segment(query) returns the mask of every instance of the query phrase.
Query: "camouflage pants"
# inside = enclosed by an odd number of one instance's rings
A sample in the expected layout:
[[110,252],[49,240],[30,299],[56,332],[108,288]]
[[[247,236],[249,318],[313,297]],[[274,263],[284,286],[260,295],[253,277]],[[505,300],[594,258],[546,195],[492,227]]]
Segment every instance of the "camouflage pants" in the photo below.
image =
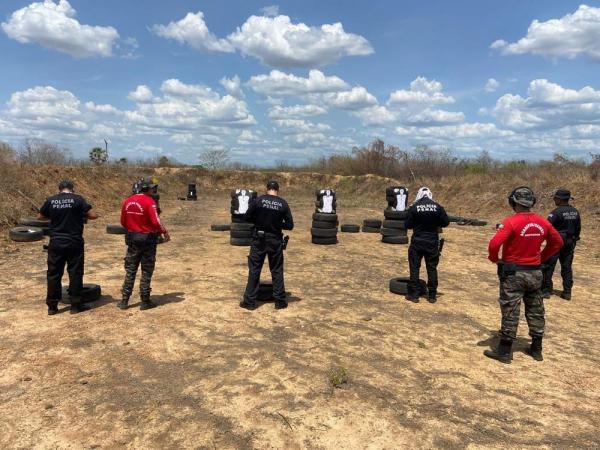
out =
[[518,271],[501,279],[500,288],[500,297],[499,301],[502,315],[502,321],[500,334],[503,339],[516,340],[518,326],[519,322],[521,300],[525,305],[525,315],[529,328],[529,332],[530,336],[543,336],[545,323],[543,298],[541,291],[543,276],[541,270],[529,270],[525,271]]
[[150,295],[151,289],[151,280],[155,266],[157,245],[155,242],[143,245],[129,244],[125,258],[125,280],[123,284],[122,291],[123,297],[128,299],[131,295],[133,291],[136,276],[138,268],[141,264],[142,273],[140,283],[140,293],[142,297]]

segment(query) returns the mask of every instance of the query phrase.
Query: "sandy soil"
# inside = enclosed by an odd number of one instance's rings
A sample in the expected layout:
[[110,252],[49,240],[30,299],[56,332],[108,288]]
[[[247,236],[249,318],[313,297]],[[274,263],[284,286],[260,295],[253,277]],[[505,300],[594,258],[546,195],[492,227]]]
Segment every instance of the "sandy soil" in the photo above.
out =
[[[45,316],[45,257],[40,243],[4,246],[0,259],[0,448],[159,448],[238,449],[553,448],[599,448],[600,406],[600,320],[598,287],[600,251],[586,234],[576,252],[574,300],[569,303],[555,296],[546,302],[547,330],[543,363],[536,362],[522,352],[528,344],[526,323],[522,322],[512,365],[503,365],[482,356],[499,326],[495,267],[487,262],[485,248],[494,227],[452,227],[445,232],[446,245],[440,268],[440,298],[437,304],[412,304],[388,291],[389,278],[408,274],[406,246],[385,245],[373,234],[340,234],[340,244],[332,248],[310,245],[310,199],[291,199],[297,222],[286,257],[286,284],[292,300],[287,310],[275,311],[271,302],[250,313],[237,307],[245,284],[247,248],[230,247],[227,233],[208,232],[210,223],[227,223],[227,200],[223,197],[190,202],[164,201],[165,219],[173,234],[173,242],[160,246],[153,295],[160,307],[143,313],[136,306],[124,312],[116,308],[123,276],[123,237],[104,234],[104,224],[117,222],[115,213],[87,227],[86,281],[101,284],[104,296],[91,311],[73,316],[65,309],[58,316]],[[340,213],[344,223],[382,215],[376,209],[354,208]],[[348,370],[349,382],[336,390],[329,382],[328,370],[339,367]]]

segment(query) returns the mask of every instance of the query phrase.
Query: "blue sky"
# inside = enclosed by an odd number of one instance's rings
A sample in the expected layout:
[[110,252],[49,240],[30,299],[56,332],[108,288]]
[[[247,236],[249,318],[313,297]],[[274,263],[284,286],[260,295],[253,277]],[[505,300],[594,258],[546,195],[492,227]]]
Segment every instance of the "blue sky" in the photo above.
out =
[[327,154],[345,152],[379,138],[404,148],[423,144],[468,156],[487,150],[497,158],[551,158],[556,151],[580,158],[598,150],[600,130],[600,2],[542,1],[375,1],[371,2],[302,0],[273,3],[249,1],[161,1],[3,0],[0,4],[0,51],[3,63],[0,73],[0,140],[17,145],[28,137],[42,138],[71,148],[76,156],[85,156],[90,149],[108,139],[112,156],[134,158],[165,155],[193,164],[203,150],[228,149],[233,160],[251,163],[300,162]]

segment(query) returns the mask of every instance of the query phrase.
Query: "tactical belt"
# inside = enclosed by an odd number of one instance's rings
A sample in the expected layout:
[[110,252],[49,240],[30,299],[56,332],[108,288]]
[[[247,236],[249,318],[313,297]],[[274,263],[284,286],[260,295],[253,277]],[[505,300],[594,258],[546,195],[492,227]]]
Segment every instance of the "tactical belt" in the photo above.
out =
[[515,265],[514,267],[516,271],[529,271],[540,270],[541,268],[541,266],[539,265],[529,266]]

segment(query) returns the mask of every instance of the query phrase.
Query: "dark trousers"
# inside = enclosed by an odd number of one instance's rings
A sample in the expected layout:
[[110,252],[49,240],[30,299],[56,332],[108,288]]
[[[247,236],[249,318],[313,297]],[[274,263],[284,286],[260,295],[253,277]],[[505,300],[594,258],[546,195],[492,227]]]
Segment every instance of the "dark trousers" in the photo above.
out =
[[248,260],[248,265],[249,271],[247,284],[244,296],[244,302],[251,305],[255,304],[259,290],[260,277],[265,258],[268,257],[269,266],[271,273],[273,285],[273,297],[277,303],[287,303],[286,298],[284,280],[284,266],[283,243],[282,239],[276,236],[267,235],[264,239],[254,238],[252,243]]
[[573,284],[573,276],[572,265],[574,257],[574,252],[576,244],[572,239],[567,238],[561,250],[557,254],[552,257],[545,263],[543,291],[551,293],[553,290],[553,283],[552,278],[558,261],[560,261],[561,269],[561,274],[563,285],[563,289],[567,291],[571,291]]
[[141,264],[142,273],[140,283],[140,295],[143,300],[149,298],[151,291],[151,280],[155,268],[157,245],[156,240],[151,240],[141,244],[132,242],[128,242],[127,252],[125,258],[125,278],[122,289],[122,295],[124,299],[129,299],[132,294],[138,268]]
[[410,272],[410,280],[408,284],[408,295],[412,297],[419,297],[419,277],[421,264],[421,260],[425,258],[426,269],[428,278],[427,283],[429,295],[437,295],[438,279],[437,267],[440,259],[439,248],[439,242],[435,241],[420,241],[413,238],[408,250],[408,256]]
[[48,248],[47,292],[46,303],[49,305],[56,305],[62,298],[62,279],[66,264],[69,277],[69,286],[68,291],[71,298],[71,304],[77,304],[81,302],[81,293],[83,286],[84,262],[84,248],[83,244],[56,244],[51,241]]
[[500,335],[502,339],[514,341],[516,339],[520,313],[520,306],[523,301],[525,308],[525,315],[529,328],[529,334],[533,337],[542,337],[544,333],[545,323],[545,313],[541,289],[543,275],[540,270],[530,270],[526,271],[517,271],[514,273],[506,276],[502,276],[500,282],[500,296],[499,300],[502,317]]

